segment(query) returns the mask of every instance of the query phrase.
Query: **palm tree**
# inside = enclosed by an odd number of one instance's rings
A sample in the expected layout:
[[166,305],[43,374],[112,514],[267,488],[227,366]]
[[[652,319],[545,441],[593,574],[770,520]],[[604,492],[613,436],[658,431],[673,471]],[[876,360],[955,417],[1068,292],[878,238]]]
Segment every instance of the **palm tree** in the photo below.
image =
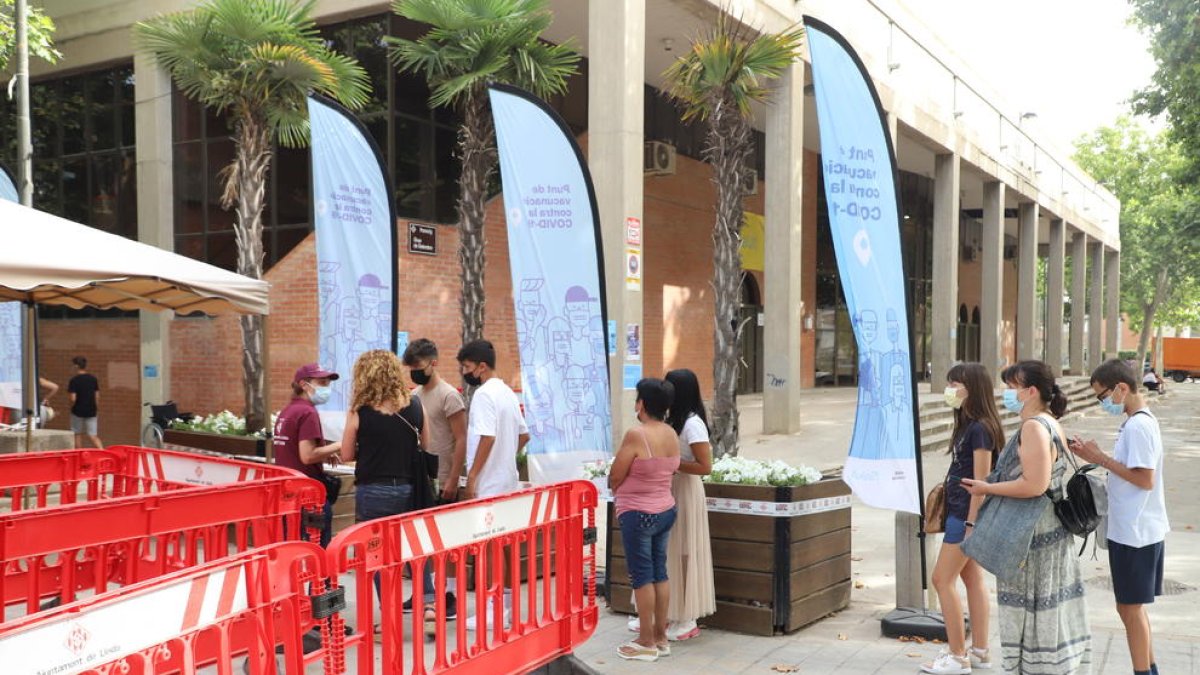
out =
[[737,344],[743,326],[737,323],[743,272],[739,248],[744,212],[742,200],[746,195],[746,165],[752,153],[751,103],[767,101],[771,92],[765,82],[780,76],[799,56],[802,34],[800,28],[777,34],[755,34],[722,12],[714,26],[694,41],[689,52],[679,57],[665,72],[669,95],[684,107],[683,120],[699,119],[708,123],[704,158],[712,165],[717,194],[713,235],[714,339],[714,396],[712,411],[714,456],[737,454],[738,426],[736,395],[739,363]]
[[[362,107],[370,97],[366,73],[352,58],[334,53],[320,36],[310,16],[315,0],[297,4],[290,0],[208,0],[195,9],[158,17],[135,25],[135,34],[139,47],[150,52],[170,73],[183,94],[231,118],[236,152],[233,161],[222,170],[224,208],[236,207],[235,232],[238,247],[237,272],[256,279],[263,277],[262,219],[266,182],[275,140],[287,147],[301,147],[308,141],[307,95],[313,93],[324,94],[352,108]],[[248,429],[259,429],[265,424],[262,317],[242,316],[241,322],[245,404]]]
[[422,75],[431,87],[430,104],[456,108],[462,121],[458,131],[458,152],[461,163],[458,210],[460,239],[459,252],[461,283],[460,305],[463,343],[482,337],[484,325],[485,202],[489,183],[498,165],[494,129],[487,97],[487,84],[494,82],[516,85],[543,97],[566,92],[566,79],[577,71],[578,54],[569,43],[555,45],[539,40],[554,18],[546,6],[546,0],[393,0],[393,12],[405,18],[432,26],[419,40],[391,39],[393,63],[402,71]]

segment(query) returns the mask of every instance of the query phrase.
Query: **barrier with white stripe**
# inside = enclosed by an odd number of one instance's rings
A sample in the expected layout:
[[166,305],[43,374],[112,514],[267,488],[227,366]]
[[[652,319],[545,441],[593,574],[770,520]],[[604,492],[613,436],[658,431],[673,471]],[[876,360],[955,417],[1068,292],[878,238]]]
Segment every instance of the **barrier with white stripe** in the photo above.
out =
[[[275,672],[276,658],[284,662],[287,673],[304,673],[307,665],[320,662],[326,675],[343,672],[344,664],[340,622],[328,620],[337,608],[338,593],[325,593],[325,553],[314,544],[291,542],[267,547],[61,607],[37,616],[0,625],[0,663],[6,675],[73,675],[77,673],[126,674],[173,672],[190,675],[206,665],[217,664],[220,673],[227,673],[234,658],[245,655],[249,660],[248,673]],[[322,647],[305,655],[300,635],[315,627],[321,629]]]
[[[358,630],[346,638],[347,649],[355,650],[358,674],[489,673],[526,672],[565,654],[592,634],[599,618],[595,594],[595,511],[598,493],[588,481],[571,481],[357,524],[336,536],[328,547],[329,567],[335,575],[353,575],[356,589],[356,615],[350,623]],[[430,643],[420,638],[426,632],[423,569],[431,566],[435,584]],[[456,621],[447,621],[446,591],[451,577],[457,582]],[[406,597],[401,571],[411,564],[412,613],[406,617],[401,606]],[[503,623],[505,588],[511,589],[511,625]],[[467,631],[464,618],[477,614],[477,631]],[[371,627],[379,623],[383,637],[379,645],[372,639]],[[475,590],[468,596],[466,578],[472,576]],[[380,590],[378,601],[372,580],[377,575]],[[523,562],[519,553],[522,547],[528,552]],[[383,671],[376,670],[377,656]],[[522,572],[529,582],[522,585]]]

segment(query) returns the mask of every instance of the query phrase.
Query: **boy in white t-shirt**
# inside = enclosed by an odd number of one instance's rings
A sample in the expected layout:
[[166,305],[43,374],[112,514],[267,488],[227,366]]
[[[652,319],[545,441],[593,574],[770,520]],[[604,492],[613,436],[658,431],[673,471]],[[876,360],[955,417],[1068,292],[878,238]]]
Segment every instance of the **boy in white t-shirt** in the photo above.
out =
[[1134,372],[1125,362],[1113,359],[1102,364],[1091,373],[1090,383],[1103,409],[1110,414],[1125,416],[1111,457],[1102,452],[1094,440],[1083,441],[1077,437],[1069,441],[1070,450],[1087,462],[1098,464],[1109,472],[1108,485],[1107,545],[1117,609],[1125,627],[1135,675],[1158,674],[1152,647],[1150,620],[1144,606],[1163,592],[1164,539],[1169,530],[1162,476],[1164,453],[1159,425],[1140,394]]
[[[486,340],[476,340],[463,345],[457,356],[464,383],[475,388],[468,413],[466,460],[468,471],[464,499],[502,495],[516,491],[519,487],[516,459],[518,453],[529,441],[529,435],[516,394],[495,373],[496,356],[494,346]],[[503,623],[510,622],[511,588],[504,590]],[[477,617],[471,616],[466,619],[466,629],[474,631],[477,627]],[[510,579],[507,569],[509,554],[505,552],[503,580]],[[488,598],[486,616],[493,617],[493,601]]]

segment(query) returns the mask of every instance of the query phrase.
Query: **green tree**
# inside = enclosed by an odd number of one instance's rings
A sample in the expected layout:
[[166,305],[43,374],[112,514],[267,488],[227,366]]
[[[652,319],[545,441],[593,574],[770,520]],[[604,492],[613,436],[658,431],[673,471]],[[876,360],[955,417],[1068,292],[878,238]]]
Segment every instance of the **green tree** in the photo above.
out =
[[431,26],[428,32],[417,40],[390,38],[393,62],[401,71],[422,75],[431,87],[430,104],[456,108],[462,119],[458,132],[458,154],[461,161],[458,208],[459,254],[461,283],[460,304],[463,343],[482,337],[484,325],[485,205],[489,185],[497,166],[495,132],[488,103],[487,85],[492,82],[516,85],[543,97],[565,92],[567,77],[577,72],[578,54],[569,42],[558,46],[539,39],[554,19],[543,0],[394,0],[392,7],[395,14]]
[[[56,63],[62,54],[53,46],[54,21],[39,9],[30,5],[28,9],[28,40],[30,54],[51,63]],[[16,45],[16,38],[14,22],[15,14],[15,0],[0,0],[0,70],[5,70],[15,51]]]
[[698,119],[707,123],[704,157],[712,166],[717,195],[713,233],[714,343],[714,374],[715,392],[712,407],[712,443],[715,457],[737,454],[739,425],[736,403],[736,388],[740,363],[736,345],[744,325],[738,323],[743,271],[740,250],[740,231],[743,224],[747,165],[753,151],[751,103],[767,101],[772,94],[767,82],[779,77],[799,56],[803,30],[797,28],[776,34],[756,34],[722,12],[714,26],[694,40],[689,50],[678,58],[664,74],[671,96],[684,107],[683,120]]
[[1195,187],[1181,178],[1188,163],[1179,146],[1161,134],[1152,136],[1128,117],[1120,117],[1114,126],[1102,128],[1076,141],[1075,160],[1084,170],[1108,187],[1121,201],[1121,310],[1129,319],[1131,328],[1141,333],[1137,357],[1143,362],[1153,330],[1167,317],[1179,318],[1188,307],[1200,302],[1193,279],[1200,264],[1200,248],[1189,233],[1195,231],[1200,209]]
[[[238,246],[237,272],[255,279],[263,277],[263,215],[266,181],[276,141],[287,147],[302,147],[308,139],[307,97],[311,92],[326,95],[352,108],[361,108],[370,97],[366,73],[353,59],[333,52],[320,36],[311,16],[314,1],[295,3],[288,0],[208,0],[194,9],[158,17],[135,25],[137,46],[151,53],[170,73],[183,94],[230,118],[236,150],[234,160],[222,171],[224,208],[235,207],[235,233]],[[248,429],[259,429],[265,424],[262,317],[242,316],[241,323],[245,404]]]
[[1156,62],[1157,68],[1150,85],[1134,96],[1134,107],[1137,112],[1153,115],[1168,114],[1172,136],[1182,144],[1190,158],[1191,177],[1194,181],[1200,173],[1200,83],[1200,5],[1194,0],[1129,0],[1134,10],[1133,20],[1151,39],[1151,52]]

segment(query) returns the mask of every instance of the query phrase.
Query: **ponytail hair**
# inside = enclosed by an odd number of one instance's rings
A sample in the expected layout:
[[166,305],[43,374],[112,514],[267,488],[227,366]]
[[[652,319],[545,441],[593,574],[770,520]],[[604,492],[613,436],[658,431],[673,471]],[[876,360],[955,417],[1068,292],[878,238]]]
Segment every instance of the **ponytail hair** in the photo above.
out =
[[1061,418],[1067,411],[1068,399],[1057,383],[1051,385],[1051,398],[1048,404],[1048,408],[1052,415],[1057,419]]
[[1060,387],[1056,384],[1054,376],[1049,366],[1045,362],[1034,360],[1028,360],[1019,362],[1005,369],[1001,374],[1001,378],[1005,383],[1022,387],[1032,387],[1036,389],[1041,400],[1051,414],[1057,419],[1062,417],[1066,412],[1068,401]]

